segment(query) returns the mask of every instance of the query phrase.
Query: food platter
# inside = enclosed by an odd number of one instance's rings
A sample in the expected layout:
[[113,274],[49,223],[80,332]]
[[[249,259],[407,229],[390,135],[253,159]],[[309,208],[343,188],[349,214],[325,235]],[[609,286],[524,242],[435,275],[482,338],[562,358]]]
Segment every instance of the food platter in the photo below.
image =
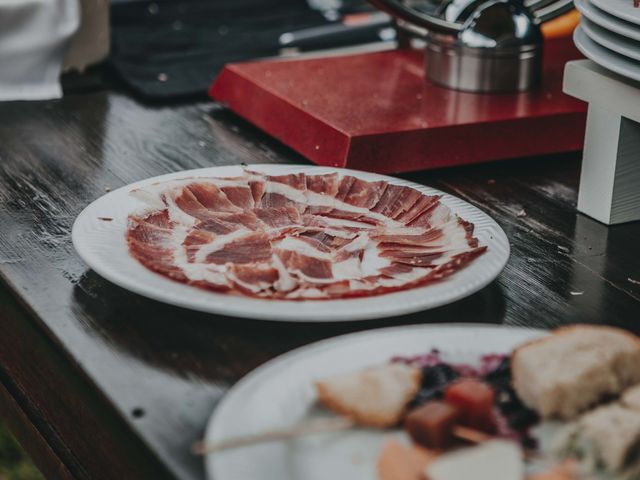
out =
[[475,236],[488,251],[463,269],[441,281],[421,287],[371,297],[328,300],[289,301],[243,297],[213,292],[176,282],[145,268],[129,254],[126,238],[129,215],[145,207],[139,198],[131,195],[131,191],[160,183],[203,177],[232,177],[243,174],[242,166],[218,167],[180,172],[144,180],[109,193],[89,205],[76,219],[72,235],[75,248],[86,263],[99,274],[121,287],[156,300],[186,308],[225,315],[283,321],[334,321],[357,320],[393,316],[443,305],[465,297],[477,291],[496,278],[505,265],[509,255],[509,243],[502,229],[486,214],[461,199],[412,182],[365,172],[306,166],[270,165],[254,165],[250,169],[269,175],[284,175],[294,173],[314,174],[340,172],[368,181],[385,181],[391,184],[411,187],[426,195],[442,195],[441,202],[461,218],[475,225]]
[[[327,414],[316,403],[315,381],[327,376],[343,373],[386,362],[395,355],[417,355],[436,347],[445,361],[475,364],[483,354],[509,353],[513,347],[523,342],[544,335],[543,331],[484,325],[425,325],[387,328],[351,334],[322,341],[282,355],[253,371],[231,389],[216,409],[208,424],[204,441],[211,443],[236,436],[253,434],[261,431],[280,428],[322,417]],[[305,480],[317,480],[329,478],[348,478],[354,480],[377,478],[376,459],[384,442],[391,438],[406,440],[401,430],[352,429],[348,431],[312,436],[281,442],[272,442],[220,452],[205,457],[208,479],[225,480],[245,478],[269,478]]]
[[547,332],[499,326],[466,324],[409,326],[367,331],[318,342],[278,357],[252,372],[231,389],[213,413],[198,452],[206,454],[207,473],[211,479],[252,478],[306,479],[335,478],[395,480],[402,479],[463,480],[470,478],[516,480],[574,480],[580,478],[640,478],[640,462],[636,455],[640,432],[640,339],[630,332],[609,326],[573,325]]

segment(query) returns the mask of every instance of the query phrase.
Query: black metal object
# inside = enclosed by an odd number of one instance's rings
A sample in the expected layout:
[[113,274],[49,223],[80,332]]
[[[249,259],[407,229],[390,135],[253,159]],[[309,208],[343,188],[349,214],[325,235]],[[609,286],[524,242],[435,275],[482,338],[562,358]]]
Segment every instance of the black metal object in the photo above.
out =
[[[417,27],[416,33],[427,40],[426,76],[435,83],[452,88],[475,92],[527,91],[539,84],[541,78],[543,47],[543,40],[540,25],[572,9],[572,0],[448,0],[440,3],[431,14],[399,0],[369,0],[372,4],[396,17],[406,32],[413,33],[411,26]],[[427,30],[425,36],[419,29]]]

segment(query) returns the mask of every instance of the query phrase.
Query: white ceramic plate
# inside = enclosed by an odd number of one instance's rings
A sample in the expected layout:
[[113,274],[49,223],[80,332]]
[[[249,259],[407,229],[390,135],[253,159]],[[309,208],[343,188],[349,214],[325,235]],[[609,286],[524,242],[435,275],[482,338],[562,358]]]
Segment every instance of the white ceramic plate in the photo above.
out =
[[582,15],[589,20],[612,32],[617,33],[628,38],[635,40],[640,40],[640,28],[630,23],[608,14],[591,4],[590,0],[574,0],[575,5]]
[[[222,400],[210,420],[206,432],[205,441],[212,442],[271,429],[281,428],[331,414],[316,405],[314,381],[334,374],[348,372],[373,365],[387,362],[393,356],[425,353],[434,348],[440,349],[444,361],[476,364],[481,356],[488,353],[507,353],[524,341],[544,335],[542,331],[486,325],[420,325],[371,330],[325,340],[290,352],[275,359],[256,369],[235,385]],[[360,429],[312,436],[281,442],[274,442],[220,452],[206,457],[205,461],[208,477],[212,480],[251,480],[261,478],[283,480],[324,480],[331,479],[376,480],[376,458],[384,441],[390,437],[404,438],[404,432]]]
[[631,59],[631,60],[640,61],[640,42],[626,38],[608,31],[585,18],[581,20],[581,27],[586,35],[591,39],[602,46]]
[[[186,171],[152,178],[126,186],[105,195],[88,206],[75,221],[72,234],[74,247],[86,263],[96,272],[111,282],[136,293],[170,304],[205,312],[259,319],[302,322],[359,320],[392,316],[432,308],[458,300],[477,291],[495,279],[504,267],[509,257],[509,243],[505,234],[495,221],[478,209],[458,198],[418,184],[390,177],[350,170],[341,171],[368,180],[385,180],[390,183],[410,186],[428,195],[443,194],[442,202],[464,219],[470,221],[476,226],[475,235],[482,245],[488,245],[488,251],[463,269],[443,281],[422,287],[383,295],[361,298],[318,301],[292,301],[256,299],[216,293],[170,280],[162,275],[150,271],[129,255],[125,238],[128,215],[141,207],[141,202],[129,194],[131,190],[158,182],[200,176],[233,176],[241,174],[241,166],[229,166]],[[306,166],[276,165],[251,165],[252,169],[271,175],[299,172],[312,173],[329,173],[340,169]],[[101,221],[101,217],[113,218],[113,221]]]
[[640,81],[640,63],[639,63],[605,48],[589,38],[580,24],[574,32],[574,41],[578,49],[587,57],[603,67],[628,78],[638,81]]
[[634,7],[633,0],[591,0],[595,6],[612,15],[637,25],[640,25],[640,8]]

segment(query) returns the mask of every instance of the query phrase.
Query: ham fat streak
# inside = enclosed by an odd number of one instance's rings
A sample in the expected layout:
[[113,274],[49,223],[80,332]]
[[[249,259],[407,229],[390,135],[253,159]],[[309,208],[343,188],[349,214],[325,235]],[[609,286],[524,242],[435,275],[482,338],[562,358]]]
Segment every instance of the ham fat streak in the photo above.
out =
[[384,181],[370,182],[336,173],[315,175],[296,174],[272,176],[246,171],[243,176],[232,178],[194,178],[157,184],[132,191],[134,195],[148,205],[144,212],[129,216],[127,238],[130,254],[148,268],[175,280],[211,290],[271,299],[329,299],[374,295],[411,288],[441,279],[462,268],[486,250],[473,236],[473,225],[459,218],[435,196],[425,195],[412,188],[390,184]]

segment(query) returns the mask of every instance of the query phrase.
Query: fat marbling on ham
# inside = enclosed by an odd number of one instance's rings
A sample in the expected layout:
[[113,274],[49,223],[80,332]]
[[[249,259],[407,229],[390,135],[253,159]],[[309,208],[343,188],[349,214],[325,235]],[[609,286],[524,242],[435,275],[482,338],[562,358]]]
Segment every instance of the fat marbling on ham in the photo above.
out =
[[193,178],[156,184],[131,192],[146,204],[144,211],[129,216],[127,238],[130,254],[146,267],[174,280],[217,291],[269,299],[329,299],[375,295],[420,286],[443,278],[462,268],[486,250],[473,235],[473,225],[454,214],[435,196],[426,195],[410,187],[379,181],[371,182],[338,173],[306,175],[302,173],[271,176],[247,170],[242,176],[230,178]]

